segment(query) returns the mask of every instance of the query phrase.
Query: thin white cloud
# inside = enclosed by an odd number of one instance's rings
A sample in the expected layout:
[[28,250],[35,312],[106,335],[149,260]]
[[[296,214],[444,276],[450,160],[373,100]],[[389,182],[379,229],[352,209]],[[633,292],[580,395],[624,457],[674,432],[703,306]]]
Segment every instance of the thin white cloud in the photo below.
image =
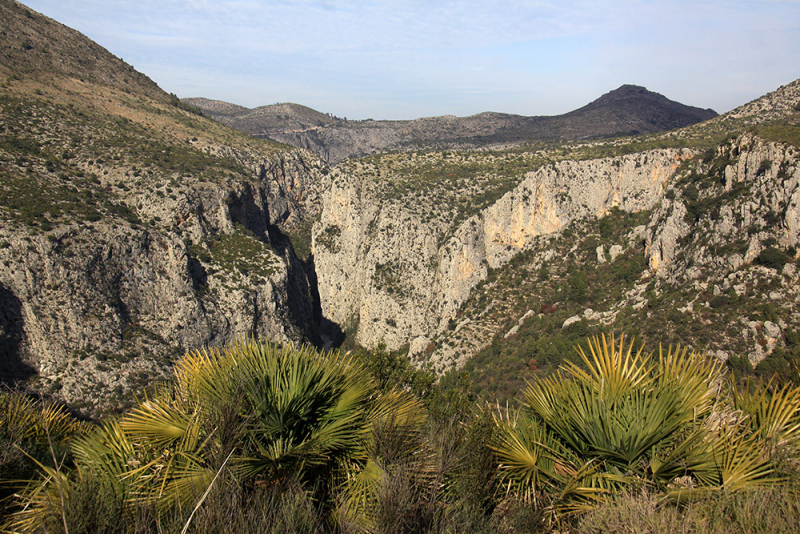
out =
[[794,52],[800,48],[800,1],[692,0],[645,1],[641,0],[442,0],[138,0],[24,0],[29,6],[81,31],[148,74],[163,87],[182,96],[209,96],[251,106],[278,101],[296,101],[342,116],[407,119],[417,114],[470,114],[489,109],[526,114],[551,114],[571,110],[623,83],[637,83],[689,104],[726,110],[800,76],[800,60]]

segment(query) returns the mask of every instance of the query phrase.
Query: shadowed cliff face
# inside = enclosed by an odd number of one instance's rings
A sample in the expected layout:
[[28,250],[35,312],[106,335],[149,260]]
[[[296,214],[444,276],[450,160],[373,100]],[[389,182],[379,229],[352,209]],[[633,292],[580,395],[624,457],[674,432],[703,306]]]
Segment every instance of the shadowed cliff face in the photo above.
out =
[[[153,199],[149,189],[135,195],[129,186],[127,205],[168,223],[143,225],[108,215],[95,221],[58,223],[46,233],[13,221],[0,228],[0,296],[2,356],[0,371],[5,382],[15,382],[35,372],[45,392],[53,393],[91,413],[114,406],[153,380],[169,374],[172,360],[187,351],[225,344],[248,335],[283,342],[322,344],[319,328],[323,321],[312,280],[279,225],[290,226],[308,217],[313,206],[302,204],[314,179],[313,156],[283,154],[275,161],[268,159],[256,165],[249,179],[199,183],[187,177],[171,186],[171,195]],[[243,161],[256,156],[240,154]]]
[[22,302],[7,288],[0,283],[0,382],[6,385],[11,385],[31,375],[36,371],[23,361],[21,347],[24,337],[24,322],[22,312]]

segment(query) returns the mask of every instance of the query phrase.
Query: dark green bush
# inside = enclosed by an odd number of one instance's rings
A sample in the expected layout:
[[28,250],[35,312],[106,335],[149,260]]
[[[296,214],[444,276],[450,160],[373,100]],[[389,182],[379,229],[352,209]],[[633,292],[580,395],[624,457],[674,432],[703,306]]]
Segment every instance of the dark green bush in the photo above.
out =
[[711,308],[717,309],[722,308],[730,304],[730,297],[727,295],[720,295],[712,298],[709,302]]
[[791,261],[791,259],[786,253],[775,247],[766,247],[759,255],[756,259],[756,261],[759,265],[778,270],[782,269],[785,264]]

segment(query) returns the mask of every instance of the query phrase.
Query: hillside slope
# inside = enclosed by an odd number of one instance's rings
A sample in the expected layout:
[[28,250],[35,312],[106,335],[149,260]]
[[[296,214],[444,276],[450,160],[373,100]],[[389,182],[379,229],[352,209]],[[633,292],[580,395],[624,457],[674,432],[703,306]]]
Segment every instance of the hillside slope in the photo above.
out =
[[533,150],[465,151],[390,154],[341,163],[327,178],[321,215],[313,230],[315,259],[323,311],[345,326],[357,342],[371,347],[383,342],[441,370],[467,365],[480,377],[519,378],[518,387],[528,372],[547,372],[556,352],[565,358],[574,342],[592,331],[627,331],[652,343],[687,343],[725,358],[736,356],[756,365],[770,355],[780,359],[794,350],[800,322],[797,250],[800,207],[800,120],[800,80],[713,121],[665,134]]
[[[355,124],[291,103],[251,110],[219,102],[191,101],[218,116],[293,127],[294,139],[334,160],[395,146],[407,149],[347,160],[332,168],[313,152],[250,136],[209,119],[201,110],[161,91],[152,81],[83,36],[10,0],[0,2],[0,380],[62,399],[90,415],[113,409],[169,373],[175,355],[251,335],[282,341],[332,346],[342,341],[373,347],[383,343],[439,370],[471,368],[479,391],[489,397],[510,397],[531,374],[548,372],[588,333],[624,330],[654,344],[683,342],[752,369],[751,363],[783,368],[800,361],[800,283],[798,249],[800,220],[800,80],[720,117],[675,130],[624,138],[603,137],[642,129],[659,105],[665,110],[657,123],[674,128],[675,111],[665,97],[627,85],[548,125],[568,139],[589,135],[592,141],[518,144],[543,130],[542,118],[487,113],[465,118],[438,117],[398,123],[365,120]],[[333,131],[342,151],[323,152]],[[702,118],[698,110],[687,112],[689,124]]]
[[325,164],[315,154],[243,135],[200,115],[82,35],[9,0],[0,0],[0,297],[0,372],[4,383],[23,383],[32,389],[57,396],[90,414],[115,407],[167,372],[175,355],[249,335],[284,341],[319,342],[320,315],[314,299],[315,288],[286,234],[315,217],[316,181]]
[[232,104],[200,98],[188,98],[183,101],[200,108],[222,122],[249,134],[313,150],[333,164],[350,157],[366,155],[397,148],[416,149],[451,147],[471,148],[552,140],[575,140],[661,132],[693,124],[716,116],[716,112],[679,104],[639,86],[623,85],[584,107],[560,116],[534,117],[488,112],[466,117],[441,116],[405,121],[350,121],[323,114],[296,104],[278,104],[249,110]]

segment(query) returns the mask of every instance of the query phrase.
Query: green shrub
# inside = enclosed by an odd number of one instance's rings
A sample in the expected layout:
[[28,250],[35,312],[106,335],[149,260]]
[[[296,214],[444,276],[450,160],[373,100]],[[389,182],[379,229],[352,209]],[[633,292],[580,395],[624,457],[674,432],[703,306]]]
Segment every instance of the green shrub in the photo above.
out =
[[768,247],[761,251],[756,260],[757,263],[763,266],[777,270],[781,270],[785,264],[791,261],[791,258],[783,251],[775,247]]
[[731,298],[727,295],[719,295],[712,298],[709,302],[711,308],[716,309],[722,308],[728,306],[730,303]]
[[78,441],[73,447],[77,470],[62,477],[50,476],[34,482],[18,499],[23,508],[12,516],[12,528],[27,532],[36,531],[64,512],[58,494],[67,492],[66,504],[71,503],[71,489],[80,485],[86,476],[94,476],[107,483],[125,504],[127,514],[136,506],[155,507],[159,516],[192,508],[220,473],[229,473],[246,485],[280,485],[289,480],[299,480],[308,491],[314,491],[319,480],[333,480],[335,470],[344,469],[343,477],[357,476],[373,443],[371,429],[389,419],[397,430],[412,432],[425,421],[424,407],[409,394],[393,389],[381,393],[363,367],[337,352],[322,355],[309,348],[283,347],[251,341],[234,344],[223,349],[190,353],[177,363],[174,382],[117,421],[110,421]]

